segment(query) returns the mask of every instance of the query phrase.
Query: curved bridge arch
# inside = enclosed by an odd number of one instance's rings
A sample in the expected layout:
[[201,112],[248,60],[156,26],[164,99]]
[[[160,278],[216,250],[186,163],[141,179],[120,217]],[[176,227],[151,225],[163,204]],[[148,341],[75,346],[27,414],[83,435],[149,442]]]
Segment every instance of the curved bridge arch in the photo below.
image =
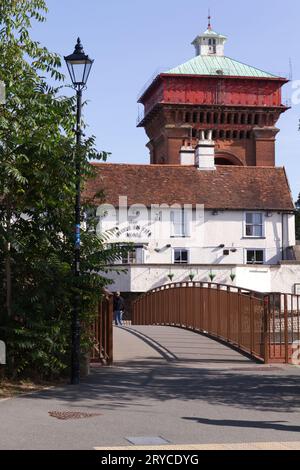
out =
[[[182,282],[168,284],[152,290],[138,298],[133,304],[132,325],[158,325],[178,327],[205,334],[209,336],[265,362],[293,363],[300,366],[300,295],[294,294],[274,293],[264,294],[237,287],[221,284],[205,282]],[[105,296],[100,300],[98,313],[91,328],[91,336],[94,344],[91,357],[93,361],[110,364],[112,363],[113,330],[112,326],[113,312],[113,306],[111,294],[107,292]]]
[[267,362],[269,358],[268,329],[268,303],[269,296],[244,289],[221,284],[197,282],[181,282],[168,284],[152,290],[138,298],[133,305],[133,325],[152,325],[171,326],[183,328],[206,334],[229,345],[234,347],[256,359]]
[[237,287],[221,284],[205,282],[182,282],[168,284],[152,290],[138,298],[133,305],[133,325],[159,325],[179,327],[206,334],[247,354],[266,363],[271,362],[292,363],[300,366],[300,294],[272,293],[264,294]]

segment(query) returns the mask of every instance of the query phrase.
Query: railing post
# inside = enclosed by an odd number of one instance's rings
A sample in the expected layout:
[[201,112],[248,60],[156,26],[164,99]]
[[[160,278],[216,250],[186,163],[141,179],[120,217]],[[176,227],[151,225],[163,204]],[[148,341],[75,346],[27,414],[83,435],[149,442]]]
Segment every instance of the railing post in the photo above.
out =
[[269,363],[270,354],[269,333],[269,320],[270,314],[269,316],[270,306],[270,295],[268,295],[264,297],[263,302],[263,332],[264,352],[264,360],[265,364]]
[[108,297],[106,304],[106,308],[105,313],[103,316],[103,338],[104,356],[104,360],[107,361],[108,357],[108,320],[110,305],[110,300]]
[[107,347],[107,363],[108,365],[112,365],[113,361],[113,300],[112,296],[108,298],[108,302],[107,329],[107,343],[106,341]]
[[231,295],[230,286],[228,286],[227,289],[227,341],[230,342],[230,317],[231,299]]
[[240,349],[242,342],[242,320],[241,301],[242,301],[241,296],[241,290],[242,289],[238,288],[238,346]]
[[287,294],[284,294],[284,322],[285,332],[284,336],[285,344],[285,363],[289,364],[289,341],[288,322],[288,311],[287,298]]
[[250,303],[250,349],[252,356],[254,352],[254,318],[253,297],[253,293],[251,292],[249,297]]
[[132,315],[132,325],[136,325],[136,312],[137,306],[137,302],[136,300],[133,304]]
[[105,297],[101,302],[100,306],[98,307],[100,308],[99,313],[99,359],[100,361],[103,357],[104,345],[104,341],[103,337],[104,331],[103,318],[105,315],[107,311],[106,304],[107,306],[107,298]]
[[218,285],[217,290],[217,309],[218,307],[217,316],[217,336],[220,337],[220,326],[221,308],[221,294],[220,296],[221,287],[222,286]]
[[207,308],[208,314],[208,333],[211,334],[211,288],[212,290],[211,285],[212,284],[208,284],[208,297],[207,295],[208,303],[208,310]]

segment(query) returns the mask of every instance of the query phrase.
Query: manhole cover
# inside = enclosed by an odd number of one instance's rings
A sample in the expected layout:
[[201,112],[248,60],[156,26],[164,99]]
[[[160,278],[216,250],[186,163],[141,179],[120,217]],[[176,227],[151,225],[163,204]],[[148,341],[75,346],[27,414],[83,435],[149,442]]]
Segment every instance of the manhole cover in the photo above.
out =
[[52,417],[61,420],[69,420],[82,419],[96,417],[102,415],[99,413],[88,413],[84,412],[64,411],[49,411],[48,413],[50,417]]
[[127,441],[134,445],[148,446],[149,445],[163,445],[170,444],[170,442],[163,438],[159,436],[155,437],[149,437],[145,436],[147,437],[129,437],[125,438]]

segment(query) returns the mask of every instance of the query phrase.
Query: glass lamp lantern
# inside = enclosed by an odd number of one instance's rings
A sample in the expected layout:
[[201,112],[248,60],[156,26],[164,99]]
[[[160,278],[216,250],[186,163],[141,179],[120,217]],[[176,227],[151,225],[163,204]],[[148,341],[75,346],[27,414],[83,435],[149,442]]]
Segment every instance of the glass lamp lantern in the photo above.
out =
[[88,55],[85,54],[83,47],[81,43],[80,38],[78,38],[73,54],[65,57],[64,58],[66,62],[71,79],[74,87],[77,88],[83,88],[85,87],[93,64],[94,60],[90,59]]

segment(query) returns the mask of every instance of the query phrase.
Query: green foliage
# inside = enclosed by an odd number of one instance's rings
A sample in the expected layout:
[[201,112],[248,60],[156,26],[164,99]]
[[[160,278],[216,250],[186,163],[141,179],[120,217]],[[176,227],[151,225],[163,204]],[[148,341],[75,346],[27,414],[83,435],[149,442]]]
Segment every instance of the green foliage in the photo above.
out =
[[[60,70],[62,59],[31,39],[29,33],[32,19],[44,23],[47,10],[44,0],[0,0],[0,78],[6,85],[6,105],[0,108],[0,325],[0,336],[7,342],[8,360],[8,371],[13,374],[52,376],[61,373],[69,365],[70,325],[74,295],[79,292],[82,302],[82,321],[87,327],[93,319],[103,286],[108,284],[109,280],[95,273],[102,271],[109,272],[107,265],[120,256],[122,249],[117,245],[109,248],[92,232],[84,232],[82,239],[82,275],[76,285],[73,273],[74,219],[74,206],[76,187],[74,133],[75,99],[62,96],[62,85],[64,78]],[[94,175],[87,158],[106,159],[106,152],[96,152],[94,137],[84,139],[81,150],[75,157],[81,159],[83,182]],[[87,351],[89,345],[87,335],[83,335],[82,348]],[[54,87],[48,84],[45,74],[59,85]]]

